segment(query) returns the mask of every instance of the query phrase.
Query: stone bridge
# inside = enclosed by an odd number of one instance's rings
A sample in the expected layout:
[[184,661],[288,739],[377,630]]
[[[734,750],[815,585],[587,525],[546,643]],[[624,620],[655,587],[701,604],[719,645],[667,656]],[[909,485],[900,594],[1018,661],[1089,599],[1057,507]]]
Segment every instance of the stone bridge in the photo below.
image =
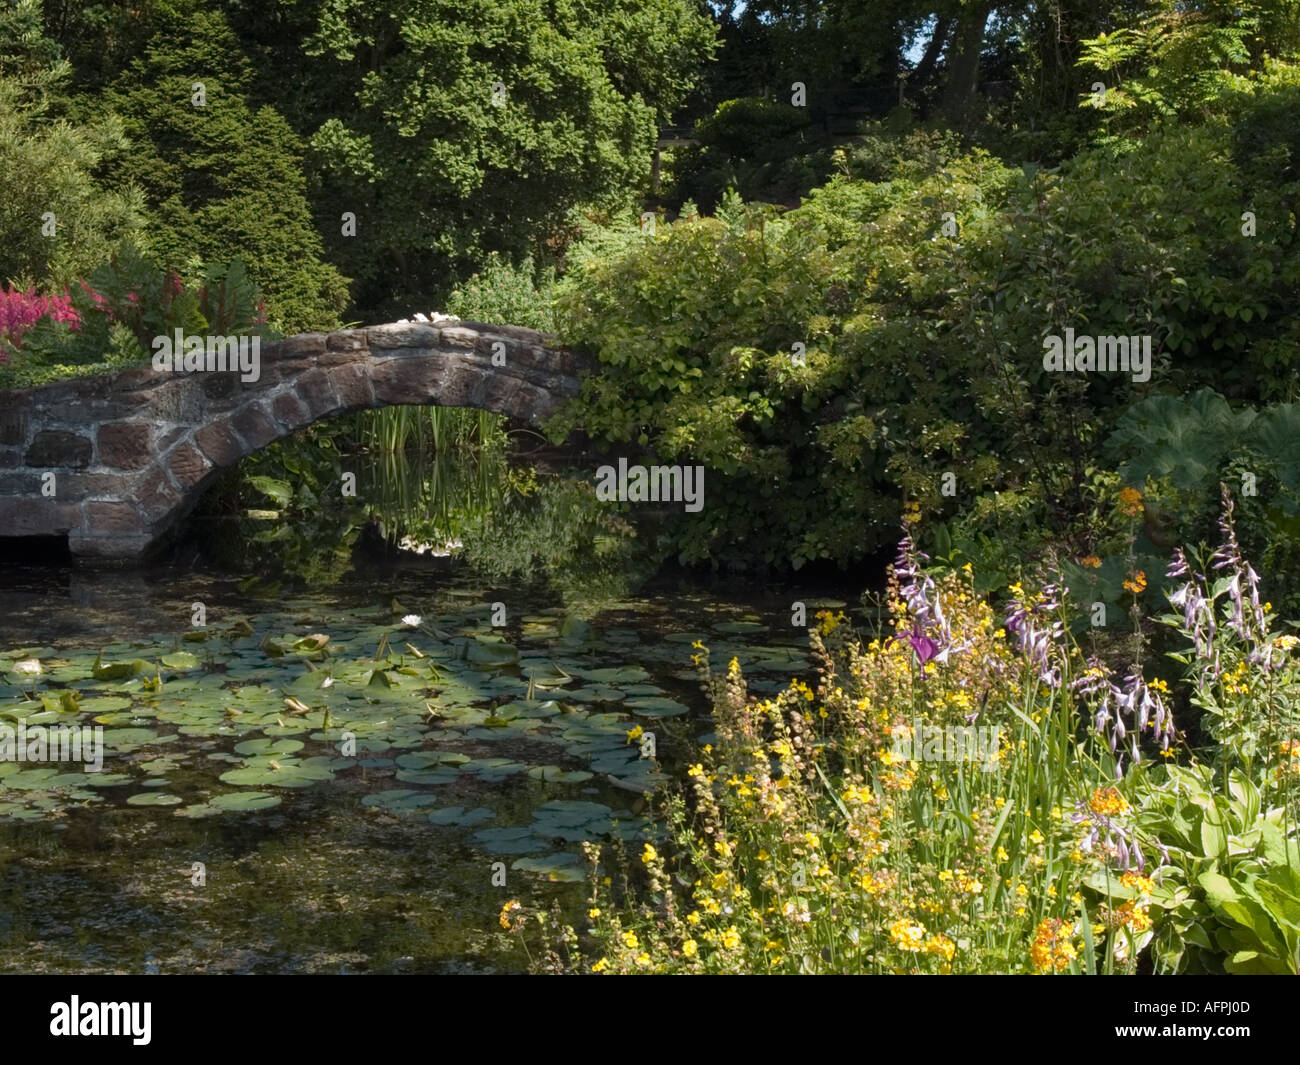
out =
[[398,324],[295,336],[260,349],[260,377],[233,371],[168,371],[144,365],[109,374],[0,393],[0,537],[65,535],[73,556],[111,560],[138,560],[165,541],[217,477],[247,455],[318,420],[365,409],[396,405],[429,405],[478,408],[536,424],[579,391],[580,361],[574,352],[553,346],[553,339],[529,329],[454,320],[430,324]]

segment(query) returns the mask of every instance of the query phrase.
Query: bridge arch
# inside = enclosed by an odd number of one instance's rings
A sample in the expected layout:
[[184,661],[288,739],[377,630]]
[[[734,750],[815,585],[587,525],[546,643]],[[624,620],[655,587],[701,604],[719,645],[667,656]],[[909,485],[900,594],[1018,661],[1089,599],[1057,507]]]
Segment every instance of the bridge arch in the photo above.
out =
[[0,536],[66,536],[73,556],[123,561],[143,558],[168,538],[214,480],[242,458],[314,422],[355,411],[395,405],[430,405],[478,408],[536,425],[580,391],[581,360],[550,337],[530,329],[454,320],[436,324],[406,323],[295,336],[261,348],[258,377],[227,371],[171,372],[145,366],[0,394]]

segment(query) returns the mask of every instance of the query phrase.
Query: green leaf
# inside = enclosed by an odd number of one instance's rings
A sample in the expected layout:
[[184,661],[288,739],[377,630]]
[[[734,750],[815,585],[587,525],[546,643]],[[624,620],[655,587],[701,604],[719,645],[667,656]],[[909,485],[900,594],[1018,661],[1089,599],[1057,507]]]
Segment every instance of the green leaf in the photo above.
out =
[[292,488],[287,482],[262,475],[250,475],[247,479],[250,484],[259,491],[270,498],[281,507],[286,507],[292,499]]

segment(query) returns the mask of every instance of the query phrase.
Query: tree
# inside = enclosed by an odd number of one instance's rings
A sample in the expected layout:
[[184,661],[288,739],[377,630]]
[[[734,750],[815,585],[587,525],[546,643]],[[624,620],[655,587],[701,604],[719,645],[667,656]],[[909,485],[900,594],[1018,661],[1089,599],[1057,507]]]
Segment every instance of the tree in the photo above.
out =
[[[648,176],[657,125],[665,123],[684,97],[713,43],[713,24],[687,0],[312,0],[238,6],[235,21],[267,76],[264,82],[310,145],[318,218],[336,262],[366,283],[357,300],[363,309],[408,311],[442,295],[494,250],[519,259],[564,222],[575,204],[619,205],[638,192]],[[356,215],[355,237],[342,233],[344,211]]]
[[0,9],[0,195],[0,282],[56,288],[67,287],[108,257],[121,242],[132,237],[142,224],[142,199],[129,186],[116,191],[105,187],[95,176],[98,169],[127,148],[120,124],[110,118],[94,122],[76,122],[54,117],[66,99],[63,93],[70,72],[55,43],[43,36],[37,0],[24,0]]
[[302,166],[303,145],[273,106],[256,107],[248,100],[256,74],[222,15],[197,10],[159,27],[144,53],[100,97],[86,102],[91,109],[121,113],[134,150],[114,167],[115,177],[143,188],[152,217],[147,246],[158,261],[194,277],[205,266],[240,258],[265,294],[271,326],[284,333],[334,327],[347,300],[346,284],[336,269],[323,261],[322,239],[314,229]]

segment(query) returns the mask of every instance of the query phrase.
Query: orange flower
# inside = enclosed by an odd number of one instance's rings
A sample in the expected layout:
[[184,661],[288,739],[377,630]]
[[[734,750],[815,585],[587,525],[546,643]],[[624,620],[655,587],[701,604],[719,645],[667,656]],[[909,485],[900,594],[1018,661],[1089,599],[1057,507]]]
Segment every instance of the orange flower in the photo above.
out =
[[1090,809],[1096,814],[1104,816],[1118,816],[1128,813],[1129,805],[1116,788],[1096,788],[1093,792],[1089,802]]
[[1135,595],[1141,594],[1145,589],[1147,585],[1147,581],[1143,571],[1139,570],[1135,571],[1129,571],[1128,578],[1123,583],[1123,588],[1131,592]]

